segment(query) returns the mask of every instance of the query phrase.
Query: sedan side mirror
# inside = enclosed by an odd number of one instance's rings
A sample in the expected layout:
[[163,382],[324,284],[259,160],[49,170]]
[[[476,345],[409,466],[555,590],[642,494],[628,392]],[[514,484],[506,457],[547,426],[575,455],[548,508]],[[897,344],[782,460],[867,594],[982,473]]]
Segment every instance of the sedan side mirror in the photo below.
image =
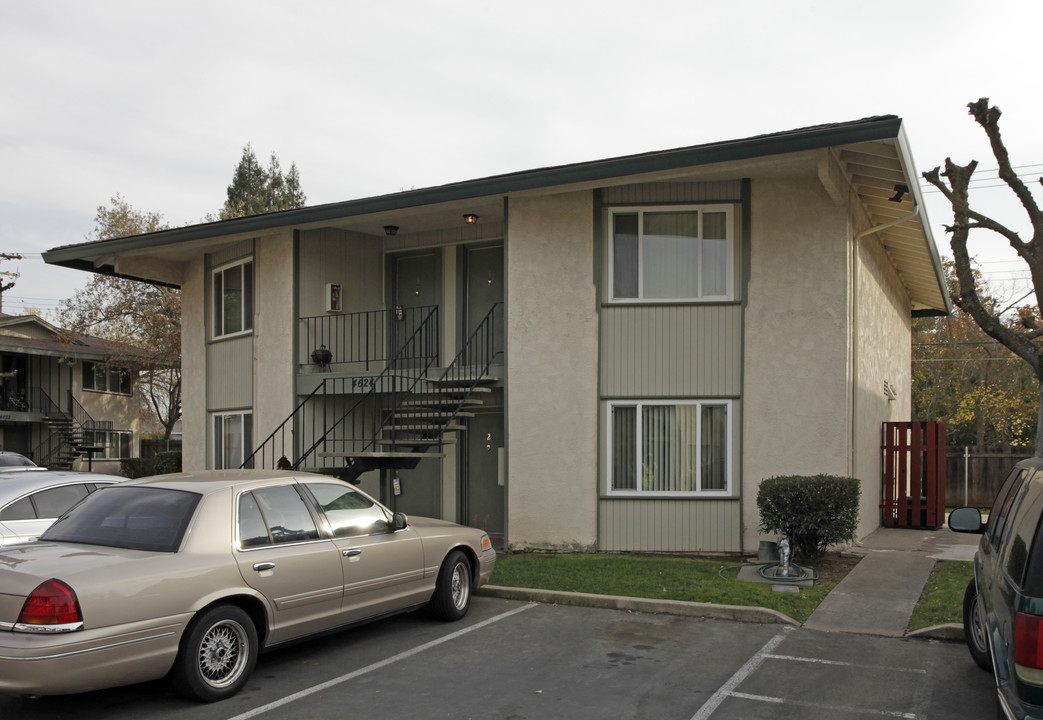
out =
[[949,516],[948,523],[950,529],[956,532],[967,533],[975,533],[979,534],[985,532],[986,526],[982,521],[980,509],[972,507],[961,507],[952,511]]
[[401,512],[395,512],[392,519],[391,528],[394,533],[405,529],[408,525],[408,519],[407,515]]

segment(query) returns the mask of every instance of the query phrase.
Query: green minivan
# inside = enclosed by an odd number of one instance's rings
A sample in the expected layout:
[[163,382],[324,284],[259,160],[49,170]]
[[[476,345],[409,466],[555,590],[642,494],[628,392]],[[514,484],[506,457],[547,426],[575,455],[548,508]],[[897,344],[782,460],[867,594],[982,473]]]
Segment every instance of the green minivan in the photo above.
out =
[[975,574],[965,593],[963,607],[964,630],[971,656],[979,666],[994,673],[999,704],[1007,718],[1043,718],[1043,528],[1040,521],[1043,514],[1043,458],[1036,457],[1018,463],[1003,483],[986,522],[977,508],[963,507],[950,512],[949,526],[952,531],[983,534],[974,560]]

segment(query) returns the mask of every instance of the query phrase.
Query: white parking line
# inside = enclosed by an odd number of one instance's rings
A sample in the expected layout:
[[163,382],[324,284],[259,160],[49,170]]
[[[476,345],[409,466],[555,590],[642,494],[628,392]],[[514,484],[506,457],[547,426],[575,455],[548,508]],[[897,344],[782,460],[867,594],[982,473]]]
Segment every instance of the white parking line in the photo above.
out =
[[915,713],[896,711],[877,710],[847,706],[840,706],[822,703],[748,694],[736,692],[731,692],[728,696],[744,699],[770,703],[790,705],[845,713],[857,713],[874,716],[901,718],[907,720],[926,720],[921,716]]
[[854,712],[872,716],[901,718],[905,720],[925,720],[925,716],[915,712],[892,711],[850,707],[738,692],[736,688],[766,661],[770,659],[870,669],[881,669],[926,675],[928,671],[918,668],[904,668],[864,664],[776,654],[772,652],[785,638],[785,633],[793,630],[787,627],[783,632],[773,637],[754,655],[701,707],[692,720],[707,720],[726,698],[730,697],[767,703],[791,705],[835,712]]
[[247,720],[283,706],[302,698],[325,690],[371,672],[408,658],[519,613],[537,606],[539,603],[530,603],[445,636],[402,652],[393,656],[312,687],[293,694],[233,717],[228,720]]
[[770,640],[735,673],[699,710],[691,720],[706,720],[728,696],[732,695],[735,689],[740,684],[761,665],[767,657],[782,641],[790,630],[789,626]]

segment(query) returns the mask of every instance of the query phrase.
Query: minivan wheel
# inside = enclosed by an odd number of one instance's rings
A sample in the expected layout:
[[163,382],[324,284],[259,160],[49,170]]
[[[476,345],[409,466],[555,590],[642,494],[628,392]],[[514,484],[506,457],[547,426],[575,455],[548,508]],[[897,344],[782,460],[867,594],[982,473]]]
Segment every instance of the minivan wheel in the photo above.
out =
[[975,580],[971,579],[966,589],[963,604],[963,626],[967,644],[970,654],[977,665],[987,671],[991,671],[991,662],[989,652],[988,640],[985,629],[984,607],[977,591]]

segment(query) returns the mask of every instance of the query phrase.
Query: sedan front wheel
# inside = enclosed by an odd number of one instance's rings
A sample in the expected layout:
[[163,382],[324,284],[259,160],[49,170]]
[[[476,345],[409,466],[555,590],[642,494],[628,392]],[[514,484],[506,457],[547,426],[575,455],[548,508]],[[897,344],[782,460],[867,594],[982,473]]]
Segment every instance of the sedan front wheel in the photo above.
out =
[[171,672],[171,681],[177,691],[185,697],[204,702],[219,701],[235,695],[246,683],[255,666],[258,653],[257,632],[249,616],[241,608],[231,605],[221,605],[205,610],[191,622],[182,640],[180,649]]
[[436,618],[449,621],[459,620],[467,614],[471,598],[471,567],[465,555],[460,550],[455,550],[448,554],[440,569],[434,594],[430,602],[431,611]]

